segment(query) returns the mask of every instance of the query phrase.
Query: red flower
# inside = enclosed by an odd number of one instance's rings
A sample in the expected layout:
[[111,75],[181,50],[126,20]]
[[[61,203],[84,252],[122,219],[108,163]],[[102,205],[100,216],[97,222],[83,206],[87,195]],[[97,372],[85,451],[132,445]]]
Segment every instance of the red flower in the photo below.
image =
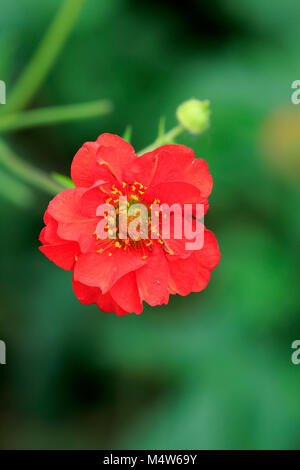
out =
[[101,218],[95,214],[100,204],[110,203],[117,208],[120,195],[126,195],[129,201],[141,202],[148,207],[157,202],[170,204],[201,203],[208,209],[207,199],[212,189],[212,179],[206,163],[203,159],[196,159],[193,150],[181,145],[165,145],[140,157],[136,155],[132,146],[118,136],[110,134],[102,134],[96,142],[86,142],[77,153],[72,162],[71,175],[76,188],[62,191],[50,203],[44,217],[45,226],[40,235],[40,240],[43,245],[39,248],[48,258],[63,269],[73,270],[73,286],[75,294],[82,303],[87,304],[95,303],[105,312],[116,312],[119,316],[132,312],[139,314],[143,309],[143,300],[152,306],[168,303],[170,294],[186,295],[192,292],[199,292],[205,288],[210,278],[210,273],[218,264],[220,257],[218,245],[212,232],[204,229],[204,244],[202,248],[192,251],[186,250],[186,240],[179,240],[172,237],[167,240],[149,238],[141,240],[99,239],[96,228]]

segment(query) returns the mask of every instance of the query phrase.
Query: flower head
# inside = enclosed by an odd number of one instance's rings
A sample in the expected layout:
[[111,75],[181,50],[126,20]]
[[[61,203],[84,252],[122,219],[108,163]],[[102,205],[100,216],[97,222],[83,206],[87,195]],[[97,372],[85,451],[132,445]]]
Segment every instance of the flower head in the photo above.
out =
[[[183,295],[204,290],[210,278],[210,273],[218,264],[220,257],[218,245],[214,235],[194,218],[194,209],[182,213],[180,225],[188,218],[203,228],[204,244],[194,249],[188,248],[186,232],[179,238],[171,227],[168,237],[162,236],[163,213],[155,219],[150,217],[148,211],[157,215],[157,206],[162,205],[192,208],[194,204],[203,205],[205,212],[208,207],[208,197],[212,188],[212,179],[205,160],[195,158],[194,152],[184,145],[165,145],[138,157],[131,145],[116,135],[102,134],[96,142],[86,142],[77,153],[72,162],[71,175],[76,188],[67,189],[58,194],[50,203],[44,217],[45,226],[40,234],[41,250],[49,259],[62,268],[73,271],[73,288],[78,299],[85,304],[96,303],[104,312],[115,312],[119,315],[143,312],[143,300],[152,306],[168,303],[170,293]],[[142,211],[144,215],[145,224],[135,222]],[[134,224],[134,236],[127,236],[132,225]],[[176,216],[172,213],[167,218],[172,221]],[[100,228],[107,236],[100,235]],[[132,208],[138,208],[133,216]]]

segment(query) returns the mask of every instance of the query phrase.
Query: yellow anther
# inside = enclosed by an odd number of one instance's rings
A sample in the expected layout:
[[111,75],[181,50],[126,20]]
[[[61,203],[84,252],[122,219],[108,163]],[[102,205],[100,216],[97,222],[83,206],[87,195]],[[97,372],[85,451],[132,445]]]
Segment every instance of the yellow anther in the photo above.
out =
[[143,258],[141,259],[146,259],[148,257],[145,255],[141,257]]
[[99,188],[101,191],[107,194],[110,194],[107,192],[108,191],[104,189],[103,186],[100,185]]
[[115,247],[120,248],[121,246],[121,245],[117,240],[115,243]]
[[102,253],[103,251],[102,247],[101,249],[97,250],[97,253]]
[[122,182],[122,186],[124,189],[127,185],[127,183],[126,182]]
[[161,244],[164,244],[164,241],[160,239],[157,241]]
[[134,201],[138,201],[138,197],[135,195],[131,195],[131,199],[136,200]]
[[108,256],[112,256],[112,253],[110,252],[109,251]]
[[78,258],[77,254],[76,256],[75,254],[75,260],[77,263]]

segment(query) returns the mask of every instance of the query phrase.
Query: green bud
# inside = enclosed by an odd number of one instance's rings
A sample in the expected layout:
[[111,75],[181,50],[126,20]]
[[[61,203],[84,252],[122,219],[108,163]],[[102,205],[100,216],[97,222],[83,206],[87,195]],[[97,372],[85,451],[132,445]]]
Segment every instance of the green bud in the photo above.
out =
[[210,109],[210,100],[201,101],[196,99],[191,99],[184,102],[177,108],[176,115],[179,122],[185,129],[191,133],[195,134],[199,134],[203,132],[209,125]]

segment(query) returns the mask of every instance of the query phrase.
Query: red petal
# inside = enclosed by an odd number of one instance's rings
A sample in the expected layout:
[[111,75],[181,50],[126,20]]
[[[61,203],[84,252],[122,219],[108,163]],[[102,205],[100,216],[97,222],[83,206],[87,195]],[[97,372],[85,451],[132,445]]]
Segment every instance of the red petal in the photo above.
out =
[[45,245],[39,247],[40,251],[45,254],[46,257],[52,261],[57,265],[62,268],[66,270],[73,270],[75,261],[75,256],[78,256],[79,252],[79,247],[77,243],[73,242],[67,242],[67,243],[55,245]]
[[120,137],[113,134],[106,133],[99,136],[97,140],[99,146],[96,157],[97,163],[96,171],[98,176],[97,179],[102,178],[112,182],[118,181],[122,183],[125,169],[130,168],[137,157],[133,148],[130,144]]
[[182,173],[176,163],[168,151],[163,150],[163,146],[152,152],[147,153],[140,157],[136,158],[131,166],[126,169],[126,180],[130,182],[138,181],[146,186],[153,185],[161,182],[170,181],[183,181]]
[[202,266],[211,270],[215,269],[218,264],[220,260],[220,252],[217,240],[212,232],[208,230],[205,230],[204,235],[204,245],[202,249],[198,251],[195,251],[195,255],[198,263]]
[[41,231],[40,233],[39,240],[42,244],[45,244],[46,243],[45,236],[46,227],[44,227]]
[[81,188],[79,189],[71,188],[63,191],[53,198],[49,204],[47,212],[51,216],[58,222],[69,223],[76,221],[84,216],[80,212],[80,200],[82,196],[86,190]]
[[173,159],[175,160],[179,167],[182,171],[192,163],[195,159],[195,155],[194,151],[190,148],[186,146],[177,144],[171,144],[167,145],[160,146],[158,150],[167,152],[172,155]]
[[40,241],[44,244],[59,244],[64,243],[64,239],[63,241],[57,234],[58,223],[48,214],[48,216],[44,218],[47,219],[47,224],[45,228],[43,230],[43,234],[44,242],[41,238]]
[[104,312],[114,312],[118,315],[125,315],[129,313],[131,313],[130,312],[123,310],[112,298],[109,292],[105,294],[100,294],[98,298],[97,303],[98,307]]
[[104,179],[111,180],[115,179],[122,183],[123,179],[124,170],[129,167],[130,168],[134,161],[135,157],[129,152],[120,150],[120,148],[116,147],[108,147],[100,146],[97,152],[97,156],[98,170],[97,169],[98,178],[100,177]]
[[94,177],[96,157],[96,152],[99,147],[99,143],[95,142],[86,142],[78,151],[74,157],[71,167],[71,176],[75,186],[80,187],[87,187],[92,186],[95,180]]
[[[125,251],[122,249],[111,247],[113,248],[102,253],[95,253],[81,254],[76,264],[74,272],[75,280],[79,281],[87,285],[101,288],[102,293],[108,292],[116,281],[126,274],[139,268],[144,265],[146,261],[142,259],[141,254],[137,251],[131,250]],[[109,257],[109,251],[113,255]]]
[[136,275],[138,288],[141,300],[146,302],[152,306],[159,305],[165,302],[168,290],[168,264],[162,249],[154,245],[153,252],[147,259],[147,264],[138,270],[137,269]]
[[135,272],[130,272],[117,281],[113,286],[110,291],[113,300],[125,310],[129,312],[133,312],[139,314],[142,312],[143,308],[140,298],[139,292],[137,286],[136,276]]
[[[120,161],[122,161],[123,167],[131,160],[135,157],[135,153],[133,147],[127,142],[120,137],[116,135],[106,133],[99,136],[96,142],[88,142],[83,145],[76,154],[73,160],[71,168],[71,176],[75,185],[78,187],[88,187],[93,185],[96,181],[104,176],[105,177],[111,178],[111,172],[107,171],[107,167],[101,167],[97,161],[97,151],[106,147],[111,148],[107,152],[103,151],[103,154],[99,153],[102,158],[110,164],[112,163],[111,153],[118,151]],[[116,172],[119,169],[111,167]]]
[[210,175],[208,166],[204,159],[198,159],[193,161],[191,165],[185,169],[183,173],[184,176],[184,180],[195,186],[200,190],[203,197],[207,199],[212,190],[213,184],[212,176]]
[[102,133],[97,139],[97,143],[103,145],[101,146],[110,147],[114,147],[118,149],[120,153],[125,158],[136,157],[135,152],[133,147],[126,141],[119,136],[114,134],[106,133]]
[[173,294],[178,293],[181,295],[186,295],[191,292],[198,292],[204,289],[208,283],[210,278],[210,271],[216,267],[220,259],[220,254],[218,244],[212,232],[205,230],[204,235],[204,245],[201,250],[192,252],[191,256],[186,259],[178,259],[173,260],[172,256],[168,256],[170,274],[169,283],[170,292]]
[[151,204],[155,198],[159,199],[162,203],[166,203],[170,205],[174,203],[183,204],[194,203],[203,203],[203,198],[199,190],[194,186],[188,183],[182,182],[163,182],[150,187],[145,191],[144,195],[144,199]]
[[185,259],[181,259],[174,261],[169,261],[169,270],[170,274],[169,279],[169,288],[171,293],[174,294],[178,293],[183,296],[187,295],[191,292],[198,292],[204,289],[208,283],[210,278],[210,272],[207,268],[199,267],[196,258],[193,253],[189,258]]
[[92,304],[97,302],[98,297],[100,293],[100,289],[98,288],[87,286],[79,282],[74,280],[74,276],[73,279],[73,289],[76,296],[82,304]]
[[173,262],[170,256],[169,260],[169,264],[168,262],[170,276],[169,277],[169,287],[172,294],[176,294],[177,293],[184,296],[190,293],[192,289],[197,271],[197,264],[195,259],[192,254],[188,259],[178,259]]
[[[67,189],[56,196],[49,204],[48,213],[58,222],[57,235],[65,240],[71,240],[80,242],[81,247],[84,252],[89,245],[97,224],[98,220],[96,216],[96,208],[93,216],[88,216],[83,213],[82,209],[84,206],[82,203],[82,197],[86,194],[86,189],[79,188],[81,189]],[[101,195],[103,196],[102,192],[99,189],[99,205],[101,202]]]

